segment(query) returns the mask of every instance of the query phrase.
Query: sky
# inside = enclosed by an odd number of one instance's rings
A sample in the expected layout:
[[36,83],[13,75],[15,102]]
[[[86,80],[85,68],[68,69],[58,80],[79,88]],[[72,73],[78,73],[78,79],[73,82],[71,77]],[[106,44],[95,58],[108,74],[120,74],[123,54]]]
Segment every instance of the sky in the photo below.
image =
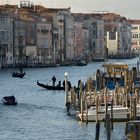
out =
[[[29,0],[35,4],[43,5],[44,6],[50,8],[66,8],[71,7],[71,12],[80,13],[78,12],[83,13],[100,12],[107,12],[120,14],[121,16],[125,16],[126,18],[135,19],[140,19],[140,0]],[[14,4],[18,5],[20,4],[20,0],[0,0],[0,4],[6,4],[6,3],[10,4]],[[26,0],[22,0],[24,1]]]

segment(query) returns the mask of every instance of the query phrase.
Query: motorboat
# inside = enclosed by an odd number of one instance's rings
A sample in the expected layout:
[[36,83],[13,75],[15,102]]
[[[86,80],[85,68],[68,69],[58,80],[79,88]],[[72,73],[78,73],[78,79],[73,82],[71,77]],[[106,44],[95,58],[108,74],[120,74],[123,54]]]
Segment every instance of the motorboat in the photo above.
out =
[[17,102],[14,96],[13,95],[11,96],[4,96],[2,99],[3,104],[6,105],[17,105]]
[[[126,121],[129,113],[129,111],[127,107],[118,106],[114,106],[113,109],[113,120],[120,121]],[[86,121],[86,117],[88,121],[94,121],[92,122],[96,121],[96,115],[97,117],[96,112],[97,114],[96,108],[95,106],[91,106],[88,110],[86,115],[86,112],[83,113],[83,117],[81,113],[78,113],[77,116],[79,119],[80,120]],[[100,108],[98,110],[98,120],[100,121],[104,121],[105,117],[105,106],[100,106]],[[111,117],[111,106],[108,106],[108,115],[109,113]]]

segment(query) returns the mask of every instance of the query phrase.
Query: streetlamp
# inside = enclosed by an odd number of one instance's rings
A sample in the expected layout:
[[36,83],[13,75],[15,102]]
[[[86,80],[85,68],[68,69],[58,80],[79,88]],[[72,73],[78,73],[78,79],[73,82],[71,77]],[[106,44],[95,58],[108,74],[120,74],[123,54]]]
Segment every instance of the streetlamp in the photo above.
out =
[[64,73],[65,79],[65,106],[68,101],[68,88],[67,84],[68,78],[68,73],[66,72]]

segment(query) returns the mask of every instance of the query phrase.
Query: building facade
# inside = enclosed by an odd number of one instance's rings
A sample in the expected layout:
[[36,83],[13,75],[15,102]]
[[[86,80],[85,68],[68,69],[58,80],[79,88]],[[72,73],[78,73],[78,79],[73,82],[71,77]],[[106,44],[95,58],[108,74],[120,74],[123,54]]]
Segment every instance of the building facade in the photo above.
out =
[[90,60],[98,60],[96,61],[104,60],[105,58],[106,53],[104,36],[104,22],[103,20],[99,20],[95,19],[91,18],[93,19],[89,19],[85,21],[84,25],[88,30],[88,34],[89,38],[88,36],[89,44],[88,42],[89,48],[88,47],[89,55]]
[[83,23],[78,21],[74,23],[74,58],[77,59],[84,59],[84,53],[83,38]]
[[13,19],[11,17],[7,16],[3,15],[5,16],[0,16],[0,68],[3,67],[8,67],[9,65],[13,65]]
[[131,26],[125,19],[125,21],[110,22],[106,23],[105,28],[106,34],[105,32],[106,38],[107,47],[108,53],[108,57],[111,58],[115,57],[122,58],[120,57],[125,58],[127,58],[129,54],[130,56],[131,50]]
[[36,63],[41,63],[46,64],[53,63],[53,50],[54,52],[52,45],[52,25],[51,23],[47,23],[45,19],[44,18],[44,22],[38,22],[37,25],[37,54],[38,60],[37,58],[38,62]]
[[140,50],[140,20],[130,20],[130,21],[132,28],[132,50],[136,52],[139,52]]
[[16,65],[20,63],[25,63],[26,57],[25,58],[26,54],[26,50],[25,45],[26,45],[25,42],[26,38],[24,37],[26,36],[25,31],[25,21],[19,19],[15,19],[17,20],[14,20],[14,54],[13,52],[14,56],[14,65]]

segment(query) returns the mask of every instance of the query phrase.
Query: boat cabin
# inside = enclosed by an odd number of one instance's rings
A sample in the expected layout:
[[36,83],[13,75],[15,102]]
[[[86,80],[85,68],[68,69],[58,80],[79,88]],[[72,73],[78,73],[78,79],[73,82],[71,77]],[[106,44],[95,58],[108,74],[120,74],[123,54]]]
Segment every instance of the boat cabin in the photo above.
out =
[[112,83],[114,85],[116,85],[116,82],[120,83],[119,84],[119,85],[124,86],[124,81],[125,71],[128,70],[128,66],[127,64],[123,64],[113,63],[114,64],[110,63],[107,63],[102,65],[104,69],[104,75],[106,86],[109,82],[109,86],[111,85],[112,87]]
[[104,67],[104,73],[106,73],[106,76],[114,77],[114,75],[117,77],[124,76],[125,72],[128,68],[128,65],[126,64],[120,64],[114,63],[116,64],[108,63],[106,64],[101,65]]

